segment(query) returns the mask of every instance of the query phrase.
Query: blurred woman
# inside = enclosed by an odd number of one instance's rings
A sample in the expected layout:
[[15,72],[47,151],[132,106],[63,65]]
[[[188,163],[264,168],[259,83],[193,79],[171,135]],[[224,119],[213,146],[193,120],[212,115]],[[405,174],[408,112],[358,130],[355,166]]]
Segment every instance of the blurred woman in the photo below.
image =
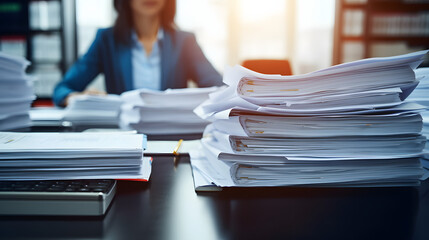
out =
[[176,0],[114,0],[114,6],[118,14],[114,27],[99,30],[94,41],[86,54],[82,57],[69,69],[64,78],[55,88],[53,98],[56,105],[65,106],[68,102],[69,98],[75,95],[94,93],[84,91],[90,82],[100,73],[104,73],[107,93],[120,94],[125,91],[142,88],[157,90],[164,90],[168,88],[186,88],[188,79],[195,81],[199,87],[218,86],[222,84],[221,77],[206,58],[197,43],[194,34],[178,30],[174,22],[176,7]]

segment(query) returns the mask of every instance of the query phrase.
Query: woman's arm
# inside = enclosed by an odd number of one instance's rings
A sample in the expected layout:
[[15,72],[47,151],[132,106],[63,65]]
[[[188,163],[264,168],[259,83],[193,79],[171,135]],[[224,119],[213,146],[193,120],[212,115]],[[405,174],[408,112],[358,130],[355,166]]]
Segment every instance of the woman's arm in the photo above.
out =
[[223,85],[222,80],[222,76],[216,71],[212,65],[207,59],[198,44],[194,35],[189,33],[189,37],[186,40],[185,46],[185,50],[188,57],[188,62],[189,64],[188,69],[192,75],[192,79],[195,80],[199,87],[219,86]]
[[72,67],[68,70],[63,79],[55,88],[53,95],[53,100],[55,104],[59,106],[63,106],[66,104],[65,100],[71,93],[82,92],[93,79],[102,71],[101,60],[101,54],[103,42],[102,41],[102,30],[99,30],[94,41],[85,55],[81,57],[78,61],[74,63]]

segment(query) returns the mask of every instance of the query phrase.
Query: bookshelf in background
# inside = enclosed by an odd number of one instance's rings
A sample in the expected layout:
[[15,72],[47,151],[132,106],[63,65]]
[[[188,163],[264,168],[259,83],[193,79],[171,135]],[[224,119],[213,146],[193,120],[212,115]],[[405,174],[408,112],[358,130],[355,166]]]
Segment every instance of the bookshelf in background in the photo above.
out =
[[336,9],[334,41],[333,64],[337,64],[370,57],[380,57],[396,55],[425,49],[429,49],[429,0],[337,0],[336,5]]
[[60,81],[66,70],[76,58],[76,28],[74,0],[2,0],[0,3],[0,51],[11,54],[25,57],[32,63],[28,70],[29,74],[35,76],[36,80],[34,84],[35,92],[39,100],[45,100],[50,99],[55,84]]

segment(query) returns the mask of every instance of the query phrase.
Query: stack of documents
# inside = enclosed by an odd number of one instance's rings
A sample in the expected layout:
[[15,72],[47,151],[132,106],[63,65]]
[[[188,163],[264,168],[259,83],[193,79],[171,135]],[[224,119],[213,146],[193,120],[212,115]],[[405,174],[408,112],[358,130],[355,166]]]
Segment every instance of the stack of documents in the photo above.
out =
[[119,112],[121,107],[122,101],[119,95],[110,94],[105,96],[99,95],[83,95],[75,96],[70,99],[70,102],[66,108],[64,114],[64,118],[61,120],[71,122],[75,125],[82,125],[89,126],[93,125],[102,126],[118,126],[119,118]]
[[226,70],[223,81],[230,87],[211,94],[209,99],[194,110],[199,116],[213,122],[205,130],[201,149],[191,153],[191,162],[193,167],[195,184],[197,191],[206,186],[230,187],[235,186],[280,186],[303,185],[342,186],[405,186],[418,184],[423,172],[419,159],[425,146],[426,138],[420,134],[423,125],[420,113],[426,107],[412,102],[403,102],[419,83],[413,70],[420,64],[427,51],[423,51],[395,57],[367,59],[335,66],[308,74],[293,76],[268,75],[256,73],[239,66]]
[[144,135],[135,134],[113,133],[20,133],[4,132],[0,134],[0,180],[57,180],[80,179],[139,179],[148,180],[151,172],[151,165],[150,158],[143,158],[143,150],[146,145],[146,139]]
[[202,133],[209,122],[198,117],[192,110],[203,102],[208,99],[208,94],[217,90],[217,87],[211,87],[208,88],[169,89],[165,91],[158,91],[142,89],[126,92],[121,95],[124,103],[121,109],[120,120],[120,124],[121,128],[131,130],[136,130],[141,133],[153,135],[190,134]]
[[26,59],[0,53],[0,130],[7,130],[28,127],[31,125],[30,119],[28,114],[32,102],[35,98],[32,80],[25,72],[25,70],[30,63]]
[[[428,96],[429,90],[429,68],[419,68],[415,70],[416,78],[420,80],[420,82],[418,86],[409,97],[406,101],[413,101],[425,106],[426,106],[425,111],[422,111],[421,114],[423,118],[423,127],[422,134],[428,138],[429,138],[429,94]],[[422,159],[422,164],[425,168],[429,169],[429,145],[427,142]]]
[[35,107],[30,109],[29,113],[32,124],[32,126],[66,126],[70,125],[69,123],[64,121],[65,110],[64,108],[56,107]]

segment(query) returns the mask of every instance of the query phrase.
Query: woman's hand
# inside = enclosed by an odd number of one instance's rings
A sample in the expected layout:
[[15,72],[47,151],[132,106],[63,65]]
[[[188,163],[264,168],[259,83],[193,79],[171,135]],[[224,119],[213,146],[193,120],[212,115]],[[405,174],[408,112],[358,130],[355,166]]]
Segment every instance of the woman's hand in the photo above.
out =
[[73,92],[68,95],[65,99],[64,102],[64,106],[66,106],[70,103],[70,99],[76,96],[83,95],[96,95],[100,96],[107,95],[107,93],[103,91],[101,91],[94,89],[89,89],[82,92]]

